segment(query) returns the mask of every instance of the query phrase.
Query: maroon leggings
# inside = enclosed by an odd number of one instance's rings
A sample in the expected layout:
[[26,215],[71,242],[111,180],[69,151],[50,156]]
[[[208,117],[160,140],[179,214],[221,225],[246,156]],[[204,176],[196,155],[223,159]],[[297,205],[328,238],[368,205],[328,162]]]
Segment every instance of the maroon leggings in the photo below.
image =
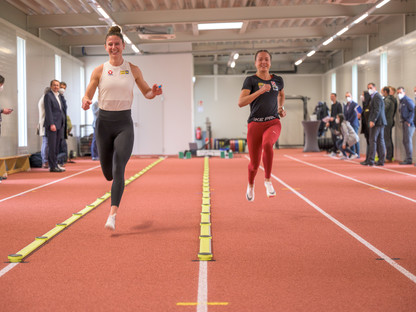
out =
[[[265,171],[265,178],[270,180],[273,161],[273,146],[280,136],[281,128],[280,120],[276,118],[272,120],[264,122],[251,122],[248,124],[247,143],[249,151],[250,161],[248,168],[248,181],[250,185],[254,184],[254,180],[260,165],[261,158],[263,158],[263,163]],[[261,156],[263,151],[263,157]]]

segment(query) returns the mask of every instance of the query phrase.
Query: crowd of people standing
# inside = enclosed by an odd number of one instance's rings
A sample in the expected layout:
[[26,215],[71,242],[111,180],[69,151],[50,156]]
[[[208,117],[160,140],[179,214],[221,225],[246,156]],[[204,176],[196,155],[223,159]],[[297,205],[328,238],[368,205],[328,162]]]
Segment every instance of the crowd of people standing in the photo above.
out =
[[[360,98],[361,102],[361,106],[352,100],[352,96],[350,92],[346,92],[345,96],[346,102],[344,105],[337,101],[337,94],[331,93],[330,97],[332,103],[329,115],[321,119],[326,128],[330,130],[333,146],[329,151],[332,156],[340,155],[341,159],[352,158],[360,158],[359,129],[361,119],[361,133],[365,138],[367,146],[365,160],[359,163],[366,166],[384,166],[384,164],[393,162],[394,158],[394,146],[392,134],[393,127],[395,127],[396,112],[399,113],[403,138],[402,142],[404,147],[405,153],[404,159],[399,162],[400,165],[410,165],[414,162],[412,160],[413,148],[412,139],[415,129],[416,118],[415,107],[415,101],[406,95],[405,88],[401,86],[397,88],[390,86],[383,87],[378,93],[375,83],[370,82]],[[414,89],[416,100],[416,86]],[[349,157],[345,154],[349,152]]]

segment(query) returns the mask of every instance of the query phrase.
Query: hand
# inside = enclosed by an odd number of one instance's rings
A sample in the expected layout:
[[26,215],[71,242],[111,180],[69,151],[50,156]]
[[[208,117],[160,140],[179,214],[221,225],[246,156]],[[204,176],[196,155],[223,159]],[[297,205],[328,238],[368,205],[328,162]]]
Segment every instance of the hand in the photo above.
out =
[[54,132],[56,131],[56,127],[53,123],[50,127],[50,130]]
[[286,116],[286,112],[283,107],[278,107],[278,113],[280,117],[284,117]]
[[269,84],[264,84],[260,89],[260,90],[262,94],[266,92],[269,92],[271,89],[271,85]]
[[329,128],[330,124],[328,122],[325,124],[326,128]]
[[410,127],[410,123],[406,122],[404,123],[409,127]]
[[4,109],[3,110],[3,114],[7,114],[5,115],[12,113],[13,109],[6,108]]
[[375,125],[375,123],[371,121],[369,123],[370,128],[373,128]]
[[330,117],[330,121],[334,121],[334,117]]
[[91,104],[92,104],[92,101],[88,99],[84,98],[82,100],[82,107],[84,110],[88,110],[89,109]]
[[346,149],[346,145],[342,145],[342,149]]
[[163,93],[162,89],[162,85],[160,85],[154,84],[152,88],[152,91],[154,95],[161,95]]

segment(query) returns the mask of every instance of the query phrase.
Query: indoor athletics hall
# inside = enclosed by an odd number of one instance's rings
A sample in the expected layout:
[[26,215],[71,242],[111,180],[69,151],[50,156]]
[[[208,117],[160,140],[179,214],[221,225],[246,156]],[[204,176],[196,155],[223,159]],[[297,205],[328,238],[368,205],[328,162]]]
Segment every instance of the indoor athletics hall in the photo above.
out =
[[[416,135],[405,140],[412,126],[403,120],[404,104],[416,102],[416,0],[7,0],[0,0],[0,86],[0,311],[280,312],[309,311],[416,311],[416,154],[405,147],[416,143]],[[95,113],[81,107],[95,68],[112,59],[105,36],[112,25],[120,25],[125,47],[116,53],[139,68],[145,81],[159,93],[151,100],[134,85],[131,110],[132,124],[132,151],[124,172],[124,187],[114,232],[105,227],[112,200],[112,182],[105,179],[102,168],[103,155],[94,156]],[[247,77],[257,77],[260,70],[255,54],[264,49],[270,57],[269,74],[284,81],[284,117],[280,118],[281,130],[270,161],[261,162],[254,180],[254,198],[247,200],[248,170],[251,159],[247,139],[251,104],[238,107]],[[379,95],[385,86],[396,90],[397,107],[391,132],[390,158],[383,163],[381,146],[374,158],[378,165],[364,165],[368,152],[362,97],[371,82]],[[72,125],[56,154],[62,170],[49,170],[41,158],[43,142],[40,106],[46,99],[45,90],[53,80],[65,83],[66,114]],[[359,158],[341,157],[334,148],[333,133],[319,114],[319,109],[326,106],[325,121],[337,101],[344,111],[352,101],[357,104]],[[274,197],[267,192],[264,183],[270,163]],[[98,102],[98,90],[90,101]]]

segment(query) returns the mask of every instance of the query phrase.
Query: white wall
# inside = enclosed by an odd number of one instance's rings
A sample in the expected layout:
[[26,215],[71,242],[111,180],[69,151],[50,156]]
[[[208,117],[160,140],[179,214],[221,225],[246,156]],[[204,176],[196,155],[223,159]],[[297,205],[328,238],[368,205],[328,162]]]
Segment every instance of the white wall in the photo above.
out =
[[[69,106],[68,112],[73,122],[79,123],[79,110],[74,107],[80,102],[79,81],[79,72],[82,62],[56,48],[34,36],[22,30],[0,18],[0,26],[2,30],[0,37],[0,74],[6,78],[4,90],[0,95],[0,108],[9,107],[15,109],[11,115],[3,115],[2,130],[2,134],[0,137],[0,156],[8,156],[18,154],[18,126],[17,119],[18,115],[17,102],[17,95],[19,88],[17,81],[16,40],[16,35],[26,40],[27,110],[27,128],[28,146],[24,149],[29,153],[34,153],[40,151],[41,143],[41,138],[35,134],[38,122],[38,103],[39,99],[43,94],[45,87],[49,86],[51,80],[55,78],[55,54],[60,55],[62,59],[62,79],[68,83],[68,92],[65,96]],[[75,146],[70,144],[70,149],[75,149]]]
[[[137,87],[135,89],[132,110],[132,116],[135,128],[135,141],[132,154],[176,154],[181,150],[188,149],[188,143],[192,142],[193,116],[192,108],[193,90],[192,82],[193,70],[193,62],[192,55],[190,54],[151,55],[126,56],[125,59],[140,68],[147,83],[151,86],[156,83],[162,85],[163,95],[151,100],[146,100]],[[108,56],[82,57],[81,59],[85,62],[86,74],[86,84],[88,84],[93,69],[108,60]],[[88,124],[93,120],[89,117]]]
[[[371,82],[375,83],[378,91],[385,86],[380,86],[380,53],[387,51],[388,65],[388,85],[396,87],[401,86],[405,87],[408,96],[414,99],[413,89],[416,85],[416,31],[407,35],[355,59],[337,68],[326,73],[323,78],[324,84],[323,93],[329,95],[331,91],[331,74],[336,71],[337,77],[337,88],[338,98],[341,102],[345,101],[344,96],[346,91],[350,91],[352,87],[351,82],[351,73],[353,64],[357,64],[358,68],[358,89],[360,93],[367,89],[367,84]],[[396,125],[393,129],[394,150],[394,158],[397,160],[403,160],[404,154],[404,150],[402,142],[402,134],[401,125],[399,121],[399,111],[396,114]],[[364,136],[360,135],[361,152],[363,155],[366,151],[366,142]],[[416,134],[413,138],[413,144],[416,148]],[[413,160],[416,161],[416,152],[413,152]]]

